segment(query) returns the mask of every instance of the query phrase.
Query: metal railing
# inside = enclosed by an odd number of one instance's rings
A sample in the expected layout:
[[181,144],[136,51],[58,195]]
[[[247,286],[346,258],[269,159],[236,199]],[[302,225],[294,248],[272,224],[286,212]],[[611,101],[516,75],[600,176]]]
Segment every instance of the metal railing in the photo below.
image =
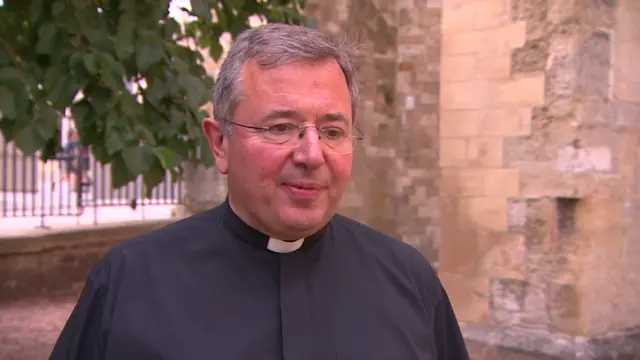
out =
[[10,143],[0,141],[0,234],[19,228],[47,228],[51,226],[104,223],[140,219],[154,219],[171,217],[174,205],[179,204],[182,194],[181,181],[173,182],[168,171],[163,182],[152,191],[151,197],[145,197],[145,189],[141,178],[121,188],[114,188],[111,183],[110,165],[103,166],[90,156],[60,154],[56,158],[45,163],[39,160],[38,155],[25,156]]

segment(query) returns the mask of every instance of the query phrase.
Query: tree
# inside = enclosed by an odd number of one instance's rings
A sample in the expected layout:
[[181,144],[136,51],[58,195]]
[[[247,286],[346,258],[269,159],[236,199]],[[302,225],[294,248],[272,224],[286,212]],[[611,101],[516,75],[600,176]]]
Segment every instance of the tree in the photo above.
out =
[[[148,193],[162,181],[167,170],[178,177],[185,161],[211,166],[213,160],[200,129],[204,106],[208,101],[214,83],[203,67],[203,56],[195,47],[183,46],[187,42],[206,50],[215,61],[221,57],[220,35],[227,32],[234,36],[249,26],[249,17],[256,14],[271,22],[303,23],[303,0],[191,0],[191,10],[184,9],[194,20],[183,26],[169,16],[169,0],[5,0],[0,9],[0,128],[5,139],[14,143],[26,156],[39,152],[41,160],[48,161],[61,150],[59,116],[69,110],[74,118],[82,144],[90,147],[95,160],[103,164],[112,164],[112,184],[117,187],[127,184],[142,174]],[[131,90],[130,84],[139,84],[136,91]]]

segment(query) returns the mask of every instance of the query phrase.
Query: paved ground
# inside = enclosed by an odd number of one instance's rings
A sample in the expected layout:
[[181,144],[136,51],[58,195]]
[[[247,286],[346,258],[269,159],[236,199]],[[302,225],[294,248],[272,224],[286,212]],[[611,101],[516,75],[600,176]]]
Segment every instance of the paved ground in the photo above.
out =
[[24,300],[0,305],[0,360],[46,360],[57,337],[72,308],[73,304],[69,297],[64,297],[53,300]]

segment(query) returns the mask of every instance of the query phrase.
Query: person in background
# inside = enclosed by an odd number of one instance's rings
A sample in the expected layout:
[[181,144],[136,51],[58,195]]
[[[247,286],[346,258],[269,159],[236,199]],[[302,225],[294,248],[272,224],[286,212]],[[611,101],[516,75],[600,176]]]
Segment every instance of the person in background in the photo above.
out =
[[68,141],[64,149],[65,159],[65,174],[70,183],[76,184],[78,179],[79,179],[81,183],[80,186],[84,186],[90,182],[89,172],[90,166],[90,160],[89,147],[81,145],[76,129],[70,129],[68,133]]
[[213,95],[213,116],[201,122],[219,172],[228,176],[228,196],[221,205],[116,245],[91,270],[86,285],[52,352],[50,360],[130,359],[319,360],[469,360],[469,356],[447,293],[427,260],[414,247],[336,213],[352,171],[354,143],[363,137],[354,120],[358,94],[350,48],[333,43],[318,31],[293,25],[269,24],[244,31],[235,39],[219,73]]

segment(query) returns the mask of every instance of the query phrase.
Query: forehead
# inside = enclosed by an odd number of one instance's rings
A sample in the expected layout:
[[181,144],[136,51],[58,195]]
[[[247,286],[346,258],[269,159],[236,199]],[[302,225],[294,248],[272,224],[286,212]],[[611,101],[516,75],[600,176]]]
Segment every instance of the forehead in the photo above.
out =
[[315,61],[301,61],[285,64],[274,68],[266,69],[261,67],[254,61],[247,62],[243,68],[242,84],[243,98],[239,107],[251,112],[256,116],[255,112],[268,112],[274,109],[289,110],[309,115],[320,116],[326,113],[343,113],[350,120],[351,110],[351,103],[349,91],[343,72],[337,62],[333,58]]

